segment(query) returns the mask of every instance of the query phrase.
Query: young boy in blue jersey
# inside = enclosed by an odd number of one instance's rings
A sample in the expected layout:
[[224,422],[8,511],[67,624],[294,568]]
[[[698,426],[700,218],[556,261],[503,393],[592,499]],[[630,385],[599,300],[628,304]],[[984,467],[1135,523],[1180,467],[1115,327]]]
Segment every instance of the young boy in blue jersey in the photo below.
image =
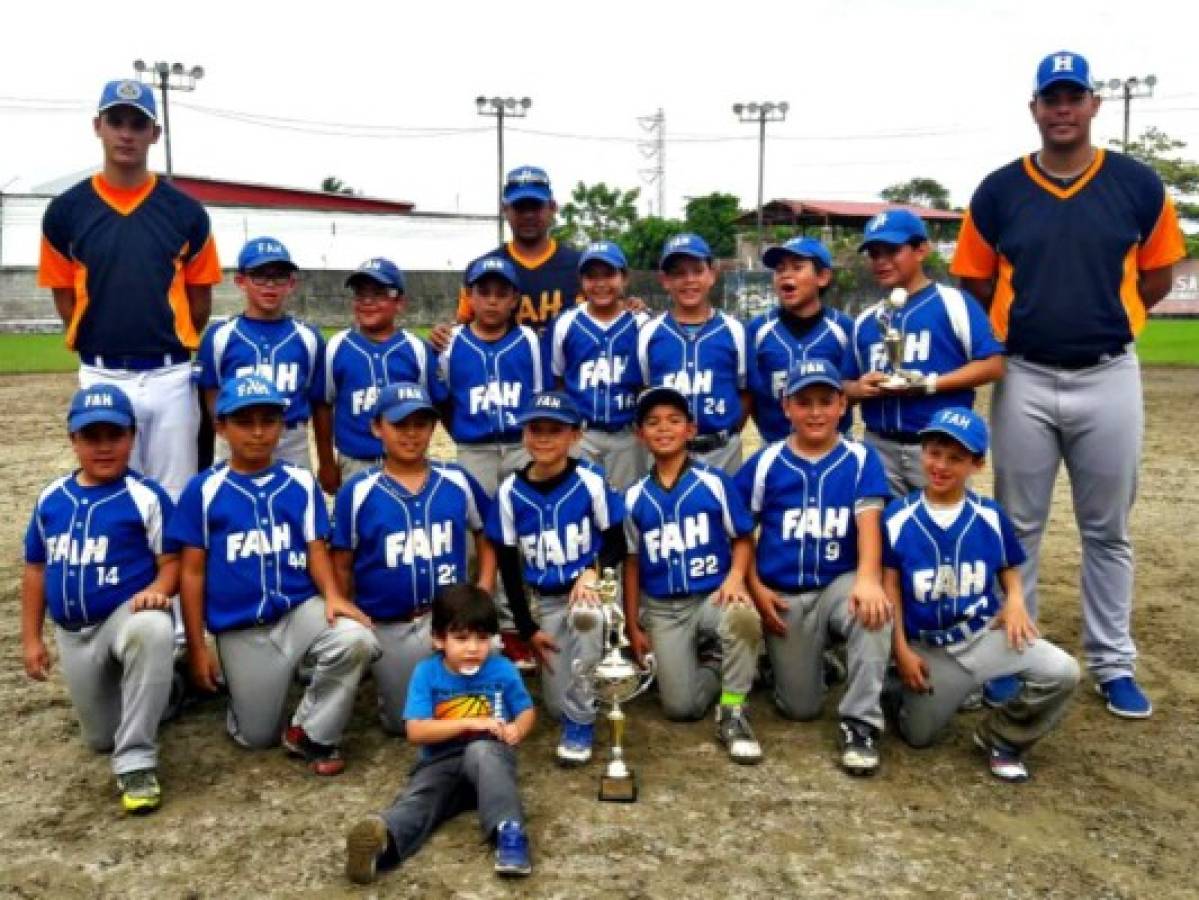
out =
[[495,872],[505,876],[525,876],[532,870],[517,777],[516,747],[531,733],[536,716],[532,701],[512,663],[491,650],[498,627],[497,611],[490,597],[478,586],[461,584],[442,589],[434,599],[431,613],[434,654],[423,660],[414,671],[404,712],[408,740],[421,748],[408,783],[388,809],[357,822],[346,836],[346,875],[356,883],[373,883],[380,869],[394,868],[414,855],[440,825],[467,809],[477,808],[483,836],[496,845]]
[[696,459],[732,474],[742,463],[741,431],[750,411],[750,396],[747,389],[747,355],[745,326],[732,316],[712,308],[709,295],[717,279],[711,251],[704,239],[694,234],[679,234],[665,241],[659,264],[659,279],[672,301],[671,309],[646,323],[639,334],[638,357],[645,384],[671,386],[688,398],[696,431],[689,446]]
[[495,554],[482,529],[490,501],[476,481],[456,464],[431,462],[426,455],[438,418],[430,398],[420,384],[401,382],[383,387],[375,404],[373,429],[385,449],[382,465],[354,475],[336,495],[331,543],[334,567],[341,591],[371,618],[382,654],[372,665],[381,724],[390,733],[403,734],[402,713],[413,668],[430,653],[429,611],[437,590],[466,581],[468,544],[472,539],[478,564],[477,584],[490,594],[495,585]]
[[371,426],[373,410],[378,393],[387,385],[400,382],[419,383],[436,405],[444,399],[442,386],[436,375],[436,359],[427,342],[396,324],[406,305],[404,274],[394,262],[381,256],[365,260],[345,281],[352,293],[353,325],[330,338],[325,354],[325,363],[318,375],[318,390],[325,403],[314,410],[314,426],[319,465],[318,475],[322,489],[331,494],[354,474],[377,464],[384,456],[383,445]]
[[766,643],[774,675],[774,701],[785,717],[805,721],[820,715],[826,692],[822,656],[833,640],[847,640],[848,683],[839,707],[841,764],[852,775],[873,775],[879,766],[878,742],[884,723],[880,698],[890,654],[892,606],[882,590],[880,514],[890,493],[881,463],[872,448],[840,436],[838,426],[846,407],[839,368],[826,359],[802,360],[790,373],[782,406],[794,430],[786,440],[767,445],[744,465],[735,479],[744,501],[760,524],[755,563],[748,580],[767,632]]
[[[854,321],[843,312],[824,305],[822,299],[833,279],[833,261],[830,252],[819,240],[809,237],[794,237],[781,246],[769,247],[762,255],[762,263],[773,272],[773,289],[779,301],[778,306],[754,318],[747,328],[749,355],[748,383],[753,402],[753,416],[764,444],[785,439],[792,433],[791,423],[783,407],[784,390],[791,372],[800,361],[817,358],[830,360],[839,370],[848,351]],[[852,424],[852,414],[848,409],[840,424],[840,430],[847,434]]]
[[637,435],[655,459],[650,472],[625,492],[627,554],[624,570],[624,599],[630,647],[639,661],[652,649],[657,659],[658,692],[666,718],[683,721],[700,719],[716,703],[717,737],[735,763],[759,763],[763,753],[748,720],[745,706],[756,670],[762,623],[744,583],[752,558],[754,524],[731,478],[719,469],[692,460],[686,447],[696,432],[691,400],[673,387],[660,386],[646,390],[638,400]]
[[[240,315],[209,327],[203,335],[196,360],[197,380],[212,416],[219,386],[232,378],[252,373],[268,378],[288,403],[284,416],[284,429],[275,454],[279,460],[310,469],[308,425],[316,405],[325,403],[316,389],[324,352],[324,341],[319,329],[293,318],[286,310],[287,300],[295,290],[297,267],[283,243],[271,237],[258,237],[246,242],[239,255],[235,282],[245,297],[245,309]],[[216,441],[216,459],[228,458],[228,444],[221,440]]]
[[1004,374],[1003,347],[995,338],[987,316],[976,300],[962,290],[930,281],[923,267],[930,248],[924,221],[905,209],[892,209],[876,215],[867,225],[858,252],[866,252],[875,281],[889,293],[899,288],[907,297],[901,309],[894,314],[893,325],[904,335],[903,368],[926,375],[923,385],[895,390],[883,384],[890,374],[877,315],[882,303],[867,308],[854,322],[851,348],[843,369],[847,396],[861,404],[861,416],[866,427],[864,440],[878,451],[886,469],[893,497],[899,498],[924,485],[919,433],[940,409],[973,406],[975,387],[998,380]]
[[638,328],[648,320],[646,314],[627,310],[624,297],[628,286],[628,262],[622,250],[610,241],[590,243],[579,260],[579,275],[586,304],[570,308],[553,320],[548,337],[550,366],[557,385],[571,396],[583,416],[584,430],[578,449],[581,456],[601,466],[613,488],[622,491],[645,472],[645,455],[633,433],[636,399],[643,383],[637,356]]
[[927,487],[891,504],[884,510],[884,589],[899,609],[893,633],[893,654],[903,686],[897,713],[899,734],[914,747],[927,747],[942,733],[965,698],[989,680],[1015,676],[1016,689],[1012,697],[988,712],[974,731],[974,741],[988,756],[990,770],[996,777],[1013,783],[1028,780],[1024,754],[1059,723],[1080,676],[1079,666],[1071,656],[1041,637],[1025,606],[1019,568],[1026,558],[1008,517],[994,501],[967,490],[968,479],[983,469],[988,443],[987,425],[977,414],[964,408],[950,408],[937,412],[922,433],[922,457]]
[[170,598],[178,588],[179,560],[164,541],[164,526],[172,512],[172,503],[162,487],[128,468],[135,432],[134,410],[128,397],[117,386],[101,383],[75,392],[67,416],[68,433],[80,468],[48,485],[39,496],[26,533],[21,618],[24,667],[29,678],[45,681],[52,663],[42,636],[47,611],[56,625],[55,634],[63,671],[85,742],[97,752],[111,752],[111,765],[119,786],[123,809],[132,814],[147,813],[159,807],[162,793],[157,778],[157,732],[170,696],[173,670],[174,629]]
[[[230,694],[226,728],[237,743],[248,748],[266,748],[281,741],[289,754],[303,757],[317,775],[337,775],[345,769],[339,746],[360,678],[380,650],[367,617],[340,593],[325,542],[330,528],[324,499],[311,471],[272,459],[284,425],[285,400],[271,382],[255,374],[232,378],[221,386],[215,403],[216,429],[230,444],[230,461],[195,475],[186,488],[168,528],[168,537],[182,547],[180,592],[192,677],[198,689],[214,691],[218,668],[204,641],[205,624],[215,638],[222,674]],[[313,663],[312,679],[288,725],[284,726],[285,702],[295,671],[303,659]]]
[[[595,589],[599,569],[616,568],[624,558],[623,500],[606,485],[603,472],[569,456],[580,438],[581,414],[569,395],[559,392],[540,393],[518,418],[531,463],[502,482],[488,517],[487,534],[497,547],[503,581],[519,634],[533,648],[541,664],[542,699],[551,718],[563,724],[556,756],[563,765],[583,765],[591,759],[596,711],[595,698],[586,680],[575,678],[576,663],[585,670],[597,663],[602,653],[602,629],[596,626],[593,609],[599,601]],[[538,620],[532,618],[530,598],[536,601]]]

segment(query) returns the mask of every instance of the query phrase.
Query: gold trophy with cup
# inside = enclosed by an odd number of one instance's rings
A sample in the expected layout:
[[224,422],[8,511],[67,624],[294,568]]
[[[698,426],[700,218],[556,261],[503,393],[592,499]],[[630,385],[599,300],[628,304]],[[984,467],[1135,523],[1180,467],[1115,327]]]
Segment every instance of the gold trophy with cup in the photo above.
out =
[[927,376],[920,372],[904,369],[904,357],[906,341],[906,335],[902,327],[896,324],[896,317],[908,300],[908,293],[904,288],[896,287],[879,304],[875,317],[881,333],[887,368],[889,375],[880,385],[883,389],[890,390],[927,389]]

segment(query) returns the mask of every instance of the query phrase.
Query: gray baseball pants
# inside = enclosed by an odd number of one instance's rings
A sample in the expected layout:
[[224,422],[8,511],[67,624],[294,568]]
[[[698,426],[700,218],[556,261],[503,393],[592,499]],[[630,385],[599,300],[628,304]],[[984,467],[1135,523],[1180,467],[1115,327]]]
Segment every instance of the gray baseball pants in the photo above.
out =
[[326,621],[324,601],[318,595],[300,604],[274,623],[216,634],[216,643],[230,697],[227,719],[228,732],[240,745],[257,749],[277,745],[283,730],[286,698],[296,669],[303,661],[312,665],[312,677],[290,722],[303,728],[310,739],[320,744],[337,745],[349,719],[360,679],[381,649],[371,630],[348,618],[338,618],[331,627]]
[[846,573],[819,591],[779,595],[790,607],[782,617],[788,626],[785,637],[767,633],[766,645],[774,674],[774,699],[781,713],[787,718],[806,721],[820,716],[827,691],[824,678],[823,652],[835,638],[847,641],[848,679],[846,689],[838,710],[840,717],[857,719],[882,730],[884,725],[880,699],[891,651],[892,625],[888,623],[878,630],[868,630],[850,611],[849,600],[854,580],[854,573]]
[[557,722],[564,716],[577,723],[590,724],[596,719],[596,703],[592,684],[587,678],[575,678],[574,671],[576,660],[583,672],[589,672],[602,657],[603,627],[581,632],[576,629],[571,620],[569,603],[566,596],[550,596],[538,595],[540,629],[550,636],[560,649],[551,662],[552,672],[544,665],[540,666],[542,701],[550,718]]
[[1059,465],[1065,461],[1082,547],[1081,571],[1082,639],[1085,664],[1098,683],[1133,674],[1136,652],[1130,631],[1133,596],[1133,551],[1128,526],[1135,494],[1143,434],[1143,410],[1139,360],[1131,348],[1127,354],[1087,369],[1074,371],[1033,364],[1014,356],[1008,360],[1006,374],[995,388],[991,415],[997,500],[1011,518],[1028,558],[1021,572],[1029,612],[1036,617],[1039,554]]
[[353,475],[378,465],[380,461],[376,459],[358,459],[337,453],[337,464],[340,471],[342,484],[348,482]]
[[944,731],[968,694],[995,678],[1014,675],[1022,682],[1021,691],[1014,699],[986,714],[977,727],[978,734],[990,743],[999,742],[1020,751],[1028,749],[1055,727],[1064,714],[1080,676],[1078,664],[1073,657],[1046,640],[1037,639],[1022,652],[1009,648],[1004,630],[985,628],[965,641],[942,647],[932,647],[916,640],[910,645],[928,665],[933,693],[919,694],[903,689],[897,727],[905,741],[915,747],[929,746]]
[[[696,595],[661,600],[643,594],[640,612],[641,624],[648,634],[657,663],[658,690],[664,714],[668,719],[686,721],[701,719],[716,701],[722,691],[747,695],[752,687],[762,634],[760,616],[752,606],[741,604],[716,605],[712,595]],[[700,644],[717,641],[721,651],[719,659],[699,659]]]
[[578,446],[580,456],[602,467],[608,484],[616,491],[623,491],[647,472],[647,455],[645,449],[636,438],[631,427],[618,432],[605,432],[600,430],[588,429],[584,431]]
[[63,672],[85,742],[96,752],[112,751],[111,766],[115,775],[157,767],[157,731],[169,699],[173,674],[174,648],[174,626],[170,612],[159,610],[133,611],[128,600],[100,623],[74,632],[57,626],[56,637]]
[[431,616],[426,614],[411,622],[375,623],[374,635],[382,652],[369,667],[375,682],[380,721],[383,728],[390,733],[400,735],[405,734],[403,713],[412,674],[417,664],[432,653]]
[[922,453],[920,444],[902,443],[885,438],[868,428],[864,433],[864,442],[874,448],[878,453],[883,464],[892,497],[898,499],[905,497],[913,491],[924,488],[926,481],[922,466]]

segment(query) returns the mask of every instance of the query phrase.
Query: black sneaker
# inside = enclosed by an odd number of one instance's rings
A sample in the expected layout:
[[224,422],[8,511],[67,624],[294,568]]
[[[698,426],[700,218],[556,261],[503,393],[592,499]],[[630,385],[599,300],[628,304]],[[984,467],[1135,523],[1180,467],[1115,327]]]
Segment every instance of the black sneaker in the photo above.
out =
[[858,776],[868,776],[876,773],[880,764],[880,756],[877,744],[880,734],[879,730],[864,722],[850,718],[843,718],[840,723],[838,741],[841,754],[841,765],[848,774]]

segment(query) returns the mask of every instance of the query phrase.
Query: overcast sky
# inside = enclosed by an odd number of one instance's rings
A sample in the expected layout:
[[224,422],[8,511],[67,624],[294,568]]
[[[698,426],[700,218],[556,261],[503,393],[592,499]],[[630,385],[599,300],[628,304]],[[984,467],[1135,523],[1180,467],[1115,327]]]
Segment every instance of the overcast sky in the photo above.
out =
[[[118,4],[94,2],[6,3],[0,57],[0,190],[19,191],[99,163],[90,118],[103,81],[131,74],[134,58],[204,65],[208,73],[193,94],[171,94],[174,160],[176,172],[312,188],[332,174],[368,195],[413,201],[421,211],[491,212],[495,187],[495,121],[476,114],[476,94],[530,96],[529,117],[508,123],[505,160],[546,166],[561,198],[577,180],[641,188],[644,199],[657,196],[638,173],[650,163],[640,155],[638,117],[666,111],[666,213],[678,216],[687,196],[719,190],[735,193],[751,209],[757,191],[757,128],[737,122],[730,108],[737,101],[786,100],[792,105],[786,121],[768,126],[765,197],[872,200],[885,185],[920,175],[939,179],[963,205],[983,174],[1036,144],[1026,107],[1036,63],[1046,52],[1066,48],[1086,54],[1099,77],[1157,74],[1157,95],[1133,102],[1132,133],[1152,123],[1190,143],[1190,156],[1199,157],[1199,33],[1193,2],[1039,2],[952,0],[686,3],[666,2],[407,2]],[[1102,143],[1121,134],[1120,103],[1102,109],[1095,136]],[[164,165],[160,148],[151,163]]]

